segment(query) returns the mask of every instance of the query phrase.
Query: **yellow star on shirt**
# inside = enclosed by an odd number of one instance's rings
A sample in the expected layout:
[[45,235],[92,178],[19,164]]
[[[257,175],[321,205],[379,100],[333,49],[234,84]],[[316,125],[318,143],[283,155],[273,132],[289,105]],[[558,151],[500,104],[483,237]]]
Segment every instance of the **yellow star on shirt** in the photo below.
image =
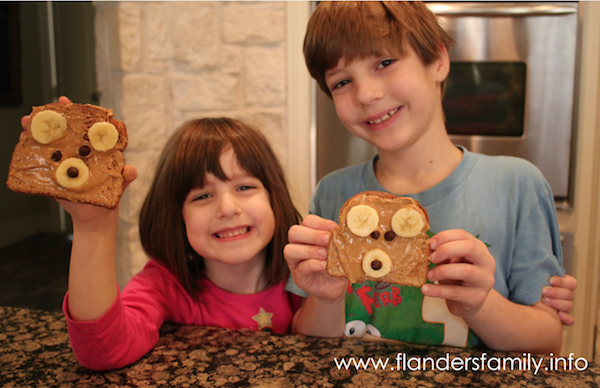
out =
[[273,313],[266,312],[262,307],[261,307],[258,314],[252,317],[252,319],[258,323],[258,330],[262,330],[264,328],[272,328],[272,323],[271,319],[273,315]]

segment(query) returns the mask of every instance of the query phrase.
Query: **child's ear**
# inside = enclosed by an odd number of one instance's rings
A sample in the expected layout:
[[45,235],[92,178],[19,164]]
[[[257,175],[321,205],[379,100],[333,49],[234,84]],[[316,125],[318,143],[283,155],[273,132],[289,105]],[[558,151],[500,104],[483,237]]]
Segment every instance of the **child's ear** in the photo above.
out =
[[436,80],[441,83],[446,79],[449,73],[450,68],[450,64],[449,55],[446,47],[440,44],[440,50],[438,58],[434,61],[435,68]]

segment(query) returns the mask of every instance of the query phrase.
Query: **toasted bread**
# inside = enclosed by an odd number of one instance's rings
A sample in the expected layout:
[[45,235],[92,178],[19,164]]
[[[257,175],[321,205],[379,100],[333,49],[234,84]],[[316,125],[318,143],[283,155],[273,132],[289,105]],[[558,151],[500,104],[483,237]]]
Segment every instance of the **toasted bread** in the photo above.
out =
[[346,277],[353,283],[359,283],[365,281],[374,281],[419,287],[425,283],[431,253],[428,234],[429,222],[427,211],[414,199],[376,191],[367,191],[356,195],[349,199],[342,207],[339,214],[339,225],[334,231],[328,247],[327,271],[331,276]]
[[112,110],[88,104],[69,104],[53,103],[33,108],[25,130],[16,146],[10,163],[7,185],[13,191],[26,194],[47,196],[111,208],[116,207],[122,195],[124,158],[123,153],[127,146],[128,141],[126,128],[123,122],[115,119]]

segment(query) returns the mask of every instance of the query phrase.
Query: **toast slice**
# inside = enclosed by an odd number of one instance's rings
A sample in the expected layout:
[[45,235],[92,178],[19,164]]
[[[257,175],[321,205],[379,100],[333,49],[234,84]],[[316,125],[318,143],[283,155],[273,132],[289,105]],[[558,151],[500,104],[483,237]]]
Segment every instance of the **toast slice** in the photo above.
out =
[[386,283],[419,287],[425,283],[431,253],[427,232],[429,228],[429,220],[427,212],[416,200],[383,192],[367,191],[351,197],[342,207],[339,214],[339,225],[334,231],[328,247],[327,271],[331,276],[346,277],[353,283],[359,283],[365,281],[377,281]]
[[108,208],[116,207],[123,193],[122,189],[124,160],[123,152],[126,148],[128,140],[126,128],[123,122],[115,119],[112,110],[89,104],[70,104],[53,103],[33,108],[27,126],[14,150],[9,168],[7,187],[16,192],[53,197],[81,203],[87,203]]

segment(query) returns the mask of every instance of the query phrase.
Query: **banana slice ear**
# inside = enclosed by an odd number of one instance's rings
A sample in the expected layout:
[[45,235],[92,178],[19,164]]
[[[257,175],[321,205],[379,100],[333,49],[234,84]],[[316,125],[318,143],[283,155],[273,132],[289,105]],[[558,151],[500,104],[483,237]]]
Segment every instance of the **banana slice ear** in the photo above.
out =
[[391,270],[391,266],[392,262],[390,256],[384,251],[380,249],[373,249],[366,254],[363,258],[362,263],[362,268],[365,274],[373,278],[379,278],[383,277],[388,274]]
[[32,136],[36,141],[42,144],[48,144],[64,136],[67,128],[67,121],[65,117],[57,112],[52,110],[46,110],[38,113],[33,117],[29,128]]
[[370,206],[366,205],[356,205],[350,209],[346,217],[348,229],[354,234],[361,237],[369,236],[377,227],[379,222],[378,212]]
[[119,135],[118,131],[114,125],[110,123],[106,122],[98,122],[93,125],[88,131],[88,135],[90,143],[95,150],[102,151],[106,151],[110,150],[115,147],[119,139]]
[[398,210],[392,218],[392,229],[399,237],[415,237],[421,233],[426,223],[422,214],[418,211],[414,209],[405,207]]

